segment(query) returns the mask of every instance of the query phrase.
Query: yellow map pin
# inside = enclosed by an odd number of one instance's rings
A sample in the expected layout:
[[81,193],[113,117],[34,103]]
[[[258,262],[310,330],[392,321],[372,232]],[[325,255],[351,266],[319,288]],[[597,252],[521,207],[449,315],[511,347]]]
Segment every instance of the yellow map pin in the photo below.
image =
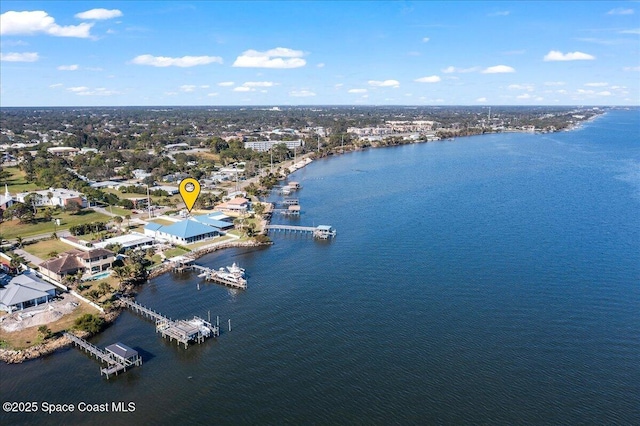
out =
[[197,179],[191,178],[185,178],[180,182],[179,187],[180,194],[189,212],[191,211],[201,191],[201,187]]

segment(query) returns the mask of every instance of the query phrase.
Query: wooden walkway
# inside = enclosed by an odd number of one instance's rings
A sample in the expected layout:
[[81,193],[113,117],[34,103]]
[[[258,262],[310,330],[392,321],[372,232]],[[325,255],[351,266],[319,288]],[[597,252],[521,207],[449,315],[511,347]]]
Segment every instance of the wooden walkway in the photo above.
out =
[[325,225],[320,225],[316,227],[303,226],[287,225],[273,225],[269,224],[264,227],[267,232],[272,231],[290,233],[311,234],[314,238],[323,239],[327,239],[335,236],[336,232],[331,226]]
[[142,364],[142,360],[140,357],[134,362],[124,359],[116,359],[113,355],[106,351],[77,336],[67,332],[63,332],[64,336],[71,341],[74,345],[83,350],[101,362],[107,364],[107,368],[100,368],[101,374],[104,374],[108,380],[110,374],[118,375],[119,372],[124,371],[129,367]]
[[201,343],[208,337],[215,337],[219,336],[219,326],[215,325],[196,316],[189,320],[173,320],[168,317],[142,305],[135,301],[123,298],[121,300],[125,306],[143,317],[154,320],[156,327],[156,332],[160,333],[163,338],[167,338],[171,341],[175,340],[184,345],[186,350],[190,342]]

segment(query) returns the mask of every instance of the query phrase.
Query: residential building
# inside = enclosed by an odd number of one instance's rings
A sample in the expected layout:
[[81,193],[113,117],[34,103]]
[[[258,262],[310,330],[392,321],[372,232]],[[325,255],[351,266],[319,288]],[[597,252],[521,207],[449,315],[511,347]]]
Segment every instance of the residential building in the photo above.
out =
[[79,273],[84,276],[90,276],[109,269],[112,265],[115,259],[114,253],[103,248],[95,248],[88,250],[72,250],[61,254],[57,257],[46,261],[39,265],[40,271],[42,275],[61,283],[65,276]]
[[250,207],[250,203],[248,199],[240,197],[229,200],[229,201],[225,202],[215,206],[214,210],[231,213],[239,214],[246,213]]
[[268,140],[266,141],[244,142],[244,149],[253,149],[254,151],[263,152],[269,151],[273,146],[280,144],[285,144],[288,149],[294,149],[305,145],[303,140],[285,141]]
[[144,228],[144,234],[157,240],[164,241],[176,244],[189,244],[200,241],[211,239],[219,235],[219,230],[207,225],[191,219],[187,219],[170,225],[163,225],[156,223],[149,223]]
[[25,309],[32,306],[37,306],[48,302],[56,296],[56,287],[44,281],[36,276],[32,271],[28,270],[21,274],[12,278],[6,286],[0,288],[0,310],[8,312]]
[[48,190],[44,190],[18,193],[16,196],[16,201],[23,203],[25,203],[25,198],[31,194],[35,194],[33,201],[36,207],[41,206],[56,206],[65,207],[69,205],[69,203],[74,202],[78,204],[81,208],[87,207],[87,200],[82,193],[75,191],[66,189],[54,188],[49,188]]

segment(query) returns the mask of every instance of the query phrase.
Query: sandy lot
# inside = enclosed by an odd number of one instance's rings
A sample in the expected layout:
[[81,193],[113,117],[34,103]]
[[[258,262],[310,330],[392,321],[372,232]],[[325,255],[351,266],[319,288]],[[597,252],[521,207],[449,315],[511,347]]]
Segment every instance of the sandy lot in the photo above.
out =
[[79,300],[69,294],[62,294],[59,299],[44,305],[29,308],[22,311],[18,311],[0,318],[0,327],[6,332],[13,332],[22,330],[31,327],[49,324],[74,311],[80,304]]

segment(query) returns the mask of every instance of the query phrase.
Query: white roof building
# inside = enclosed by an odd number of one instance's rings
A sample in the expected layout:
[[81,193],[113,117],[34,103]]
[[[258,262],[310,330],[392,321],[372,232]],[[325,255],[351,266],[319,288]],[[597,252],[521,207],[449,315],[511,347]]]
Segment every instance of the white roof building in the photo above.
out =
[[32,306],[37,306],[41,304],[46,303],[56,295],[56,287],[40,279],[32,272],[28,271],[11,279],[9,283],[4,288],[0,288],[0,310],[11,312],[17,310],[22,310]]

